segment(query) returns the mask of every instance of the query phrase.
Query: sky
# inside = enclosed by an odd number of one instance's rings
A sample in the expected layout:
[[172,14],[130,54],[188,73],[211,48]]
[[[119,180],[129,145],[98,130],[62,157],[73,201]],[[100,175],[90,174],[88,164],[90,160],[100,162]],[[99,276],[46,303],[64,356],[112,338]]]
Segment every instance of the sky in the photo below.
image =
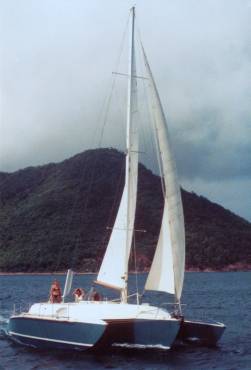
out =
[[[119,90],[124,82],[120,82],[111,90],[113,78],[112,71],[126,72],[126,58],[123,41],[130,7],[136,4],[136,21],[159,91],[166,114],[182,187],[200,194],[251,221],[251,0],[137,0],[133,2],[126,0],[22,0],[0,1],[0,171],[11,172],[24,167],[60,161],[84,150],[102,145],[123,148],[121,133],[124,120],[125,92],[119,98]],[[106,103],[110,91],[113,91],[113,104],[118,110],[110,109],[108,129],[100,143],[100,134],[104,119]],[[117,63],[119,54],[124,61]]]

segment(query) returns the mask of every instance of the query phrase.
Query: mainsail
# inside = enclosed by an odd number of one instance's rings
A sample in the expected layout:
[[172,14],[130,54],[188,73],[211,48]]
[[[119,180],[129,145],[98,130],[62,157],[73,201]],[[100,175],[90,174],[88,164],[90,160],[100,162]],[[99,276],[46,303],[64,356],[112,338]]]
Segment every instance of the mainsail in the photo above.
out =
[[137,194],[138,166],[138,136],[137,121],[136,117],[137,113],[137,99],[136,94],[137,90],[135,52],[134,43],[134,8],[132,8],[131,27],[131,34],[129,39],[130,47],[128,81],[128,95],[127,118],[127,141],[126,160],[125,183],[123,192],[118,212],[103,261],[97,278],[97,282],[103,285],[117,289],[124,290],[125,294],[123,299],[126,301],[126,295],[128,268],[128,264],[133,236]]
[[154,79],[145,53],[142,47],[146,69],[149,81],[149,85],[151,94],[152,107],[152,111],[161,164],[164,183],[164,196],[165,200],[164,205],[164,209],[160,234],[154,258],[145,287],[145,289],[163,291],[174,294],[179,303],[183,286],[185,258],[185,239],[184,220],[181,196],[180,188],[178,181],[176,167],[172,154],[170,141],[164,113]]

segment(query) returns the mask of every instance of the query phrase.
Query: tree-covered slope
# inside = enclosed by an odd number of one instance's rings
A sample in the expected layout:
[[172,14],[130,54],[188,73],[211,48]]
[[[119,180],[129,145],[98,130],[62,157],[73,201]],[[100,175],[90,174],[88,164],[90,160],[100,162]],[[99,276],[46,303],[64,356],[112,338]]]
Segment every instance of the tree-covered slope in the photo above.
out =
[[[95,271],[99,267],[113,224],[122,191],[124,178],[124,162],[122,154],[112,149],[99,149],[84,152],[60,163],[28,168],[9,174],[0,172],[0,271],[12,272],[17,271],[59,271],[70,267],[85,271]],[[182,195],[184,207],[187,248],[186,265],[190,268],[204,268],[220,269],[228,265],[239,263],[243,265],[251,264],[251,224],[220,206],[196,194],[183,191]],[[136,220],[136,230],[146,230],[146,232],[136,232],[137,265],[141,269],[148,268],[153,255],[159,231],[163,202],[159,178],[140,164],[139,177],[139,193]]]

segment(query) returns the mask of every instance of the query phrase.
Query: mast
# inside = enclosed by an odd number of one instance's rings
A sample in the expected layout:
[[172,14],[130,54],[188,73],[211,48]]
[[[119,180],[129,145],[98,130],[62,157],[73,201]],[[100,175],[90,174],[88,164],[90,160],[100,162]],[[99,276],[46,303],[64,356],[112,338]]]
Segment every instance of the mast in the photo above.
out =
[[137,116],[137,97],[136,68],[134,42],[134,30],[135,8],[131,8],[131,23],[129,39],[129,49],[128,72],[126,124],[127,122],[126,135],[125,182],[124,188],[115,222],[111,233],[109,242],[99,271],[96,283],[114,289],[119,290],[121,294],[121,302],[126,303],[127,297],[128,264],[133,237],[137,194],[138,168],[138,139]]
[[131,11],[131,26],[129,38],[129,48],[128,71],[128,76],[127,99],[127,117],[126,158],[125,183],[128,189],[127,210],[126,240],[126,254],[128,258],[125,261],[125,273],[124,271],[125,287],[121,293],[121,301],[125,303],[127,302],[128,278],[128,263],[133,235],[134,231],[134,219],[132,224],[131,220],[133,208],[135,214],[135,207],[131,201],[131,196],[133,192],[132,188],[134,185],[130,178],[133,176],[131,167],[132,161],[132,156],[136,154],[133,151],[132,134],[133,127],[132,126],[133,115],[136,111],[136,87],[137,89],[136,80],[136,70],[135,53],[134,36],[135,14],[135,7],[132,7],[130,11]]

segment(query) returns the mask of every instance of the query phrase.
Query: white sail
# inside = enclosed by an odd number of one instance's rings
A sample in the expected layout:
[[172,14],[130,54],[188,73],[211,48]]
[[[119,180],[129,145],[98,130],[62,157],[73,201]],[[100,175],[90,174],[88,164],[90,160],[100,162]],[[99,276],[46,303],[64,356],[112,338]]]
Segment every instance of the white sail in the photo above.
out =
[[[165,188],[165,203],[161,230],[153,263],[146,284],[146,289],[150,289],[174,293],[179,303],[183,287],[185,258],[185,239],[184,220],[181,196],[180,188],[178,181],[176,167],[172,154],[169,136],[164,113],[159,96],[147,58],[142,46],[145,63],[149,81],[152,105],[152,110],[162,170]],[[163,261],[162,258],[169,258],[169,261]],[[172,287],[174,280],[174,289]]]
[[125,185],[119,208],[117,216],[115,222],[106,251],[97,279],[97,282],[109,287],[117,289],[125,289],[125,284],[124,267],[126,258],[127,224],[127,214],[128,192],[128,186]]
[[156,250],[149,274],[147,280],[145,287],[146,290],[154,290],[167,292],[173,294],[175,294],[173,263],[170,234],[169,225],[166,221],[168,218],[168,208],[165,203],[161,228],[157,246]]
[[127,125],[127,144],[126,161],[125,184],[118,213],[115,222],[103,261],[97,278],[97,282],[107,286],[127,291],[126,290],[127,286],[128,264],[133,236],[137,194],[138,164],[138,142],[137,121],[136,117],[137,113],[137,103],[136,92],[137,88],[136,77],[136,69],[134,43],[134,8],[132,8],[132,22],[130,42],[128,89]]

